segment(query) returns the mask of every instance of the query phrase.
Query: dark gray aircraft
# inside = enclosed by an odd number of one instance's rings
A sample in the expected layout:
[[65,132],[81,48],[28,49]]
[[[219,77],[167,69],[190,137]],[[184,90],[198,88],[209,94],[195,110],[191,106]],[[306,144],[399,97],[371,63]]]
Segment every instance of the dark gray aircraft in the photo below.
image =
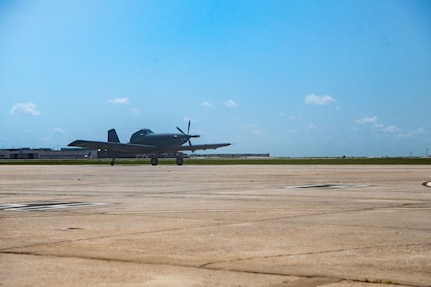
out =
[[[187,134],[178,127],[177,128],[180,133],[164,133],[156,134],[149,129],[142,129],[134,133],[131,137],[129,143],[121,143],[114,128],[108,131],[108,142],[91,141],[83,140],[76,140],[69,144],[69,146],[86,147],[84,148],[106,150],[111,158],[112,157],[111,165],[114,165],[115,157],[122,155],[133,154],[146,155],[150,155],[152,165],[158,165],[158,157],[162,154],[171,152],[175,154],[177,165],[183,165],[183,159],[179,151],[191,151],[213,149],[230,145],[230,143],[210,144],[192,145],[190,139],[200,137],[199,135],[190,135],[190,122],[189,120]],[[189,145],[182,145],[186,143],[187,141]]]

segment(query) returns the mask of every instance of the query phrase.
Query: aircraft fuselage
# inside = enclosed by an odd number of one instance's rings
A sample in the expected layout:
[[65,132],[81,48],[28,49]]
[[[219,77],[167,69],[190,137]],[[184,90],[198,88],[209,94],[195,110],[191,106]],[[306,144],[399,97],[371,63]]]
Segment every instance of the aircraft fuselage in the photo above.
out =
[[143,129],[136,132],[131,136],[130,140],[130,144],[156,146],[159,154],[165,151],[171,151],[187,142],[191,136],[182,134],[174,133],[164,133],[154,134],[151,130]]

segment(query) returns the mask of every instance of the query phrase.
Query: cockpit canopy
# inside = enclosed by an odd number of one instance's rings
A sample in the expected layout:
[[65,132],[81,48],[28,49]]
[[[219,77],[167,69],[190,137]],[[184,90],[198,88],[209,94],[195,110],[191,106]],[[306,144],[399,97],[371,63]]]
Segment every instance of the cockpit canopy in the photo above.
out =
[[141,139],[146,136],[155,133],[149,129],[142,129],[132,134],[132,135],[130,139],[130,143],[139,142],[140,140]]

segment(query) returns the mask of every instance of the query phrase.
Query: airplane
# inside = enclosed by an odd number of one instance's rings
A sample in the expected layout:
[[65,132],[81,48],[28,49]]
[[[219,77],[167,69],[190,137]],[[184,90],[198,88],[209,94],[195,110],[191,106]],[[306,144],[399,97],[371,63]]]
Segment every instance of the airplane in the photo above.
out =
[[[122,143],[121,144],[115,129],[108,130],[108,141],[106,142],[82,140],[76,140],[70,143],[68,146],[74,146],[92,149],[97,149],[106,150],[111,158],[112,157],[111,165],[114,165],[116,156],[129,154],[150,155],[151,160],[150,161],[153,166],[157,165],[160,154],[171,152],[176,155],[176,165],[182,165],[184,161],[179,151],[191,151],[213,149],[231,145],[228,143],[192,145],[190,139],[201,137],[198,135],[190,135],[190,122],[189,120],[187,134],[177,126],[177,128],[180,133],[155,133],[149,129],[145,128],[133,133],[130,139],[129,143]],[[187,141],[189,145],[182,145],[186,143]]]

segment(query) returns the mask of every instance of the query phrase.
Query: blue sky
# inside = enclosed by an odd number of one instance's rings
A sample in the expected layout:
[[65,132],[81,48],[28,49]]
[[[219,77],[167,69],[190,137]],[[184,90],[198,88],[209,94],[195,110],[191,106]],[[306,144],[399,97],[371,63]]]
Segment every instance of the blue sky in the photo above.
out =
[[431,148],[431,1],[335,1],[256,1],[116,0],[24,1],[0,0],[0,148],[25,147],[62,148],[75,139],[106,140],[108,128],[116,128],[121,141],[127,142],[134,131],[141,128],[149,128],[156,132],[176,132],[176,125],[186,129],[188,120],[192,122],[191,133],[202,135],[192,143],[232,142],[232,146],[215,151],[226,153],[269,153],[274,156],[393,156],[426,155],[426,148]]

